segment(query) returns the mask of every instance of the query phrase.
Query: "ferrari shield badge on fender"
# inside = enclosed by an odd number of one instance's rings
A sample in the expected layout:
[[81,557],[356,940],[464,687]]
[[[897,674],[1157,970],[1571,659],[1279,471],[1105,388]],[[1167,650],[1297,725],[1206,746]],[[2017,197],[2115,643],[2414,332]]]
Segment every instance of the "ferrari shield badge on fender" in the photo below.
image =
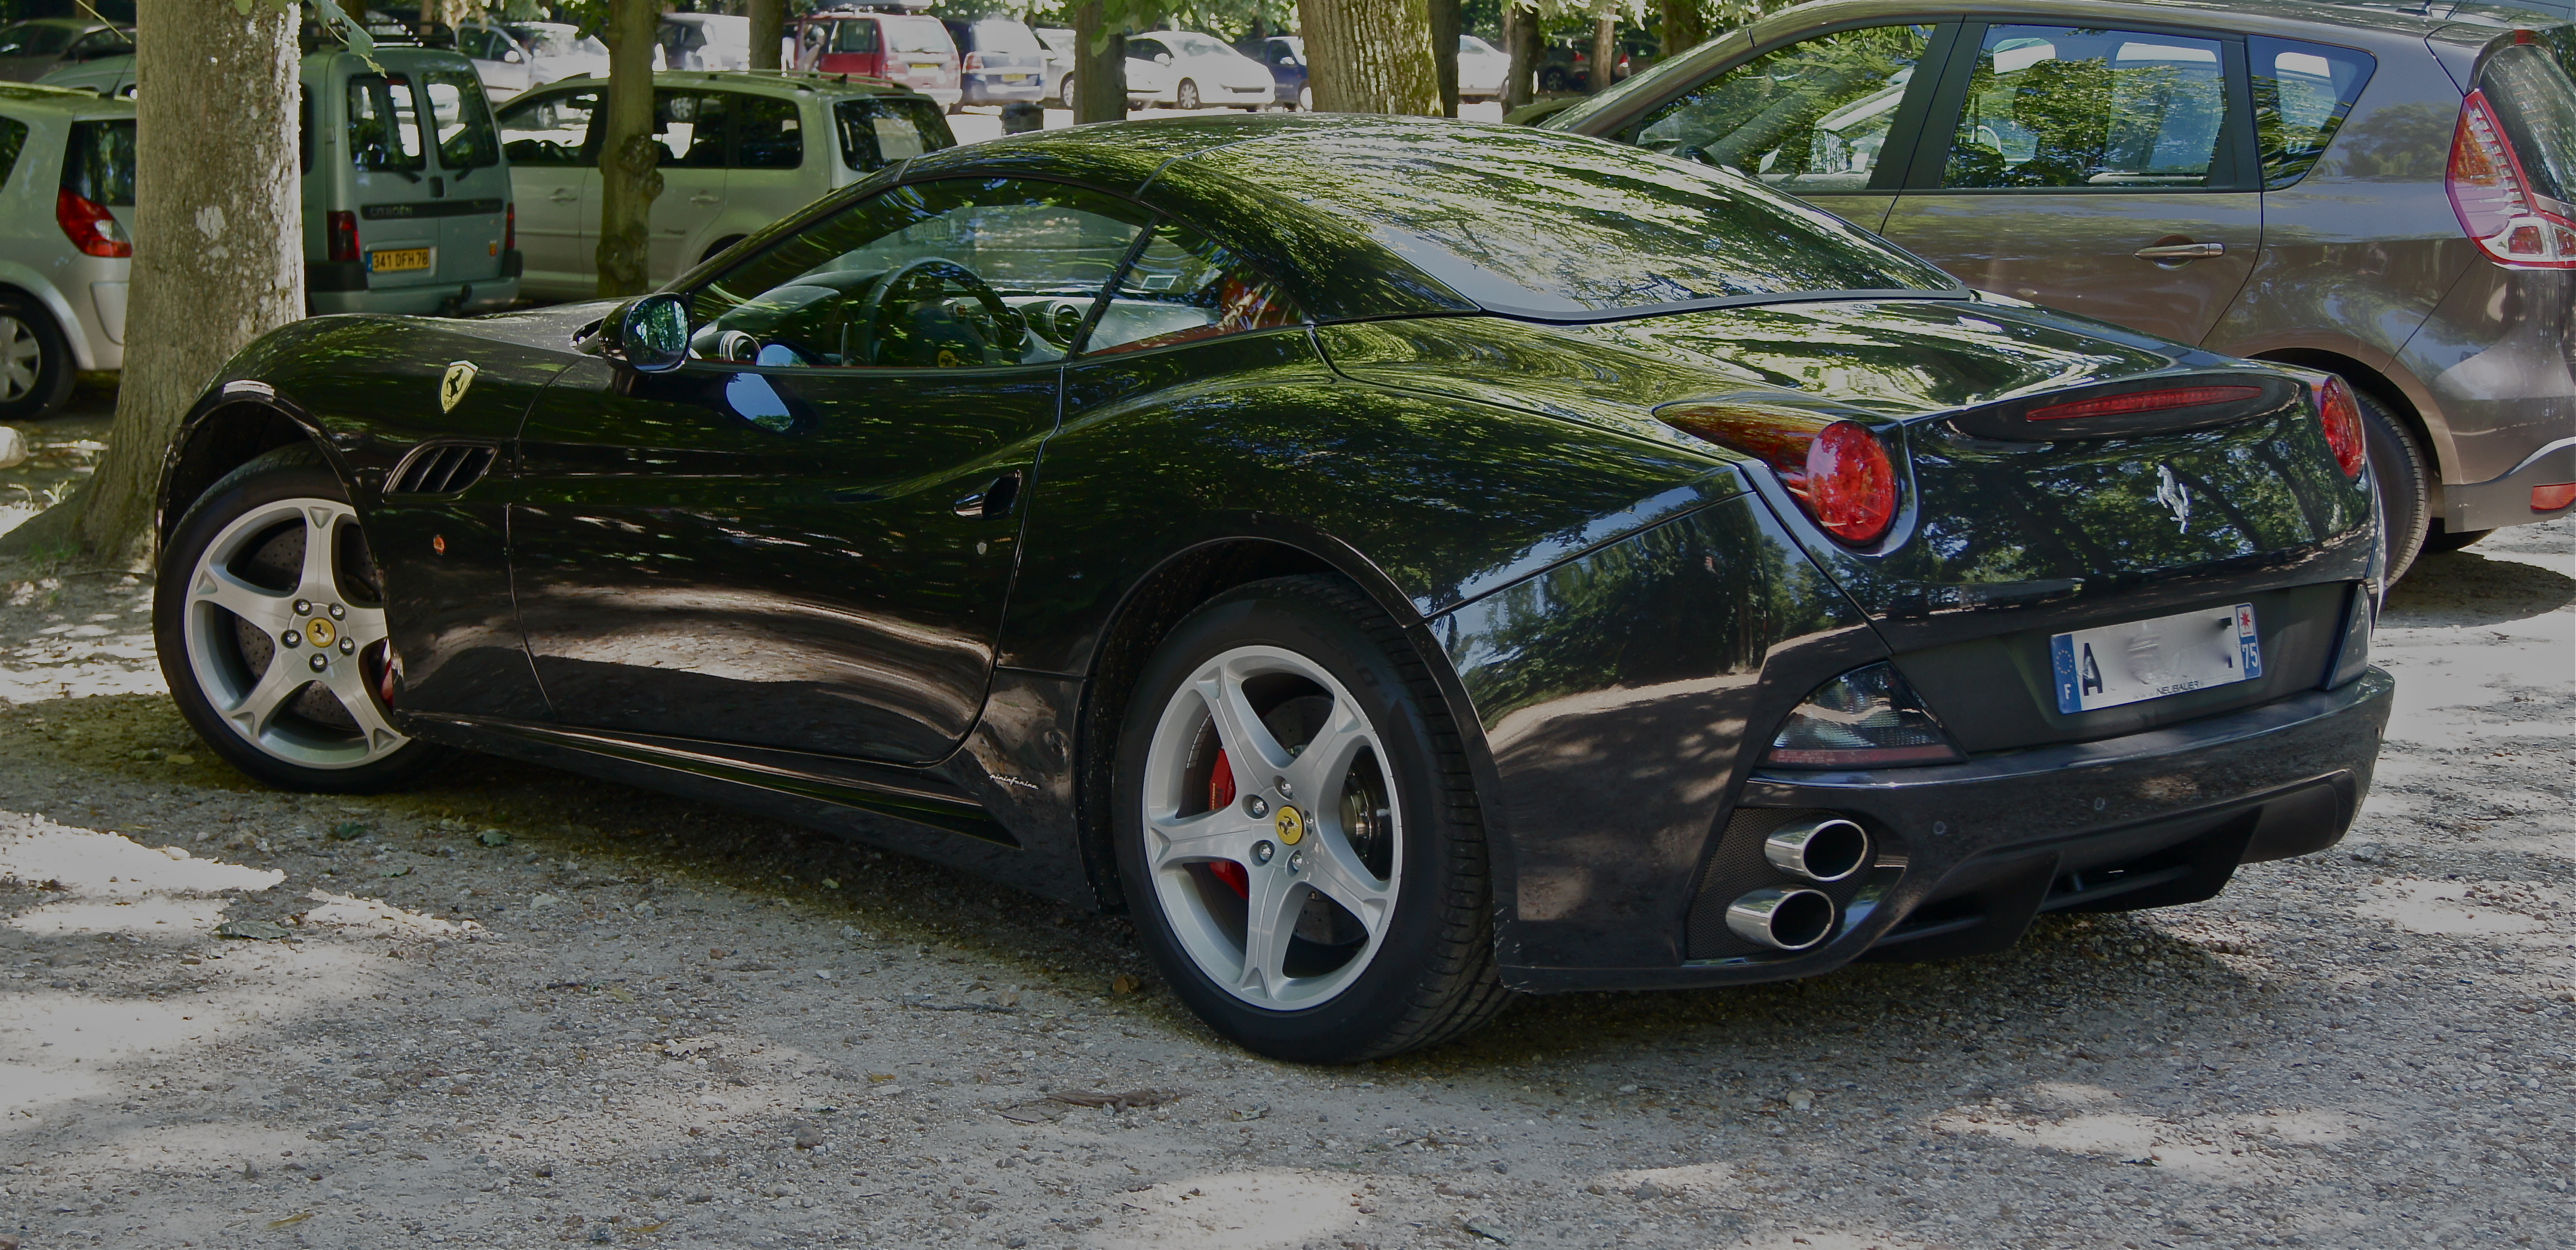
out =
[[448,365],[443,376],[440,391],[441,411],[452,411],[464,397],[477,374],[477,367],[468,361],[459,360]]

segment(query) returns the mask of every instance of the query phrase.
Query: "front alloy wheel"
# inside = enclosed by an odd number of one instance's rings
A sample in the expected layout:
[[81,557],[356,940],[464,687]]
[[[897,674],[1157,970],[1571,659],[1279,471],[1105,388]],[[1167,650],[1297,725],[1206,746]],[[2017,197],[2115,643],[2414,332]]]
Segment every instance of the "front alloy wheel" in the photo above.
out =
[[1218,596],[1172,630],[1134,685],[1116,755],[1114,832],[1121,882],[1141,940],[1178,996],[1216,1030],[1252,1050],[1294,1062],[1350,1062],[1435,1044],[1482,1024],[1506,999],[1494,966],[1485,845],[1472,780],[1443,696],[1399,627],[1358,589],[1336,578],[1292,577],[1250,584]]

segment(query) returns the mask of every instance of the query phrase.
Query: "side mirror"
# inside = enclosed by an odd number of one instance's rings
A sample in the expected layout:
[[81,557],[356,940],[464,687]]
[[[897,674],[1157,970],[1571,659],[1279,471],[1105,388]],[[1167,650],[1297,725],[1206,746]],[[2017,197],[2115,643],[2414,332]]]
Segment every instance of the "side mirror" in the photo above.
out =
[[518,50],[512,49],[505,52],[502,59],[505,63],[516,64],[522,63],[524,58]]
[[1162,65],[1168,65],[1172,63],[1173,59],[1172,55],[1167,52],[1159,53],[1154,58],[1156,63]]
[[615,357],[640,373],[659,373],[675,369],[687,359],[689,318],[685,302],[677,294],[661,293],[642,297],[626,305],[615,317],[615,329],[608,342]]

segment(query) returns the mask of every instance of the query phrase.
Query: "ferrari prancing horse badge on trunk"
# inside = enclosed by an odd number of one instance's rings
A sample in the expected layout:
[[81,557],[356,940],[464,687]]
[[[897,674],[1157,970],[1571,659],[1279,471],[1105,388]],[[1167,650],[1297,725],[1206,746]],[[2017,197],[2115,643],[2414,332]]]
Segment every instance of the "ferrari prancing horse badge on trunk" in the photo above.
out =
[[441,382],[440,395],[442,411],[452,411],[463,398],[479,371],[471,362],[459,360],[448,365]]

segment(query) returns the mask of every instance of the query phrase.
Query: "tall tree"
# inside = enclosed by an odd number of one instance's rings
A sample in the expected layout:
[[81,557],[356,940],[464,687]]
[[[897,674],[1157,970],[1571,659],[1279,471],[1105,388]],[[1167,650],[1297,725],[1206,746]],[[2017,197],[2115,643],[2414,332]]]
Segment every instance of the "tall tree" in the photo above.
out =
[[1431,42],[1441,104],[1441,115],[1453,118],[1459,115],[1460,95],[1458,72],[1458,47],[1462,31],[1461,0],[1427,0]]
[[1509,65],[1502,103],[1507,111],[1529,104],[1535,96],[1534,84],[1540,45],[1539,15],[1533,7],[1506,0],[1502,32]]
[[1433,57],[1428,0],[1299,0],[1298,11],[1317,111],[1439,115],[1441,110],[1440,84]]
[[147,568],[156,539],[151,526],[164,454],[180,421],[232,355],[265,332],[304,316],[306,300],[298,148],[298,18],[293,7],[218,0],[138,0],[136,74],[152,86],[137,94],[134,237],[127,330],[128,353],[106,454],[79,495],[17,528],[0,547],[7,554],[67,555],[76,549],[115,567]]
[[1665,58],[1673,57],[1706,40],[1710,35],[1702,0],[1659,0],[1661,51]]
[[749,21],[749,68],[756,70],[781,70],[781,44],[784,32],[787,0],[748,0],[746,10]]
[[653,135],[655,105],[651,66],[661,12],[659,0],[607,0],[608,17],[601,33],[610,50],[610,70],[600,151],[601,199],[598,242],[595,253],[598,294],[603,297],[635,296],[650,289],[648,262],[651,205],[664,186],[658,167],[660,148]]
[[1140,6],[1120,0],[1081,0],[1072,9],[1076,48],[1073,71],[1076,90],[1073,112],[1076,124],[1125,119],[1127,113],[1126,38],[1132,11]]
[[1616,34],[1618,18],[1616,10],[1606,6],[1596,10],[1590,58],[1589,92],[1596,93],[1605,91],[1614,84],[1618,49]]

